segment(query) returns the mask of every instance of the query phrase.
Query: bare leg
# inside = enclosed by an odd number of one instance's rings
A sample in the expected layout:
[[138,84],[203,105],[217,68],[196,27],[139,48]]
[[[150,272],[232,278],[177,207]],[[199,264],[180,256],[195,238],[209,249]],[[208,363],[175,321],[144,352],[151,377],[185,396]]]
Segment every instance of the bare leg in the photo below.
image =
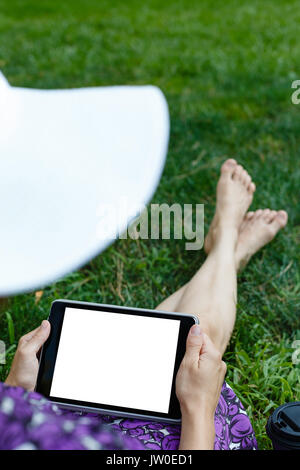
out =
[[[201,327],[211,338],[222,354],[225,350],[233,329],[235,321],[237,290],[235,253],[238,237],[238,231],[247,210],[252,201],[254,187],[250,177],[244,169],[233,160],[228,160],[223,164],[217,188],[217,203],[213,226],[210,235],[210,250],[209,255],[201,268],[185,287],[183,291],[176,293],[170,301],[174,302],[175,310],[186,313],[197,314]],[[161,304],[159,308],[165,308]],[[169,305],[172,303],[167,301]]]
[[275,235],[287,222],[287,214],[283,211],[276,212],[268,210],[252,212],[243,217],[246,210],[251,203],[255,188],[248,174],[232,159],[223,164],[221,177],[218,185],[216,214],[206,241],[206,251],[209,251],[209,255],[201,268],[189,282],[156,307],[161,310],[176,311],[198,315],[202,329],[208,333],[223,355],[231,335],[235,320],[237,289],[236,277],[237,269],[245,265],[253,254],[272,239]]
[[162,310],[170,312],[174,311],[178,311],[177,306],[179,303],[182,297],[185,290],[189,283],[187,283],[169,296],[160,303],[156,308],[158,310]]
[[236,282],[236,272],[234,256],[237,239],[237,230],[225,227],[219,230],[219,233],[215,245],[203,265],[199,270],[187,284],[157,307],[160,310],[175,311],[197,315],[199,319],[201,328],[208,334],[221,352],[224,352],[232,331],[235,319],[235,311],[237,291]]
[[[286,225],[288,218],[286,211],[276,211],[268,209],[260,209],[254,212],[248,212],[245,216],[239,230],[238,240],[235,252],[235,262],[237,270],[244,268],[252,256],[264,246],[272,240],[279,231]],[[164,300],[161,304],[157,306],[157,310],[174,311],[178,311],[178,306],[189,283],[188,282]],[[201,290],[198,295],[202,295],[204,287],[200,286]],[[200,273],[202,266],[199,271]]]
[[[240,227],[239,231],[238,240],[235,252],[235,262],[237,270],[244,268],[252,256],[264,246],[269,243],[282,228],[286,225],[288,218],[286,211],[276,211],[268,209],[260,209],[254,212],[247,212]],[[157,308],[158,310],[173,311],[179,310],[177,307],[189,283],[188,281],[187,283],[165,299]],[[201,285],[201,296],[203,289]]]

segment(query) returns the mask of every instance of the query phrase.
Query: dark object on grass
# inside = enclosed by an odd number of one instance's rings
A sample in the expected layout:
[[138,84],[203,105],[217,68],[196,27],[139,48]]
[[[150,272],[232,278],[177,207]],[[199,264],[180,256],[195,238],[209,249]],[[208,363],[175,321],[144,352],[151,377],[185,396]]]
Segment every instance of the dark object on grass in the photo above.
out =
[[300,450],[300,401],[296,402],[292,402],[284,404],[277,408],[269,418],[266,428],[267,434],[272,441],[274,450]]

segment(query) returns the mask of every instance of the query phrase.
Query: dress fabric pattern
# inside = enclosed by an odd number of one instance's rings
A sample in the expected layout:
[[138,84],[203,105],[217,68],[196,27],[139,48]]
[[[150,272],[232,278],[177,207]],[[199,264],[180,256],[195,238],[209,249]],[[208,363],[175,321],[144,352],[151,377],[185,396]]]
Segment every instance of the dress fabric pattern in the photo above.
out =
[[[224,382],[215,415],[215,431],[216,433],[214,447],[215,450],[257,450],[257,443],[254,432],[249,418],[241,402],[228,384]],[[100,416],[100,420],[104,423],[108,424],[113,428],[128,436],[136,438],[143,442],[145,448],[155,450],[177,450],[179,445],[180,435],[180,425],[176,425],[168,424],[152,421],[133,419],[123,419],[106,416]]]
[[[78,413],[60,408],[35,392],[28,392],[19,387],[8,387],[0,382],[0,449],[47,449],[52,450],[71,449],[115,450],[119,449],[138,450],[178,450],[180,435],[180,425],[174,425],[162,423],[155,421],[119,418],[91,413]],[[216,450],[241,450],[258,449],[253,429],[249,419],[241,403],[228,384],[224,383],[215,416],[215,426],[216,434],[214,446]]]

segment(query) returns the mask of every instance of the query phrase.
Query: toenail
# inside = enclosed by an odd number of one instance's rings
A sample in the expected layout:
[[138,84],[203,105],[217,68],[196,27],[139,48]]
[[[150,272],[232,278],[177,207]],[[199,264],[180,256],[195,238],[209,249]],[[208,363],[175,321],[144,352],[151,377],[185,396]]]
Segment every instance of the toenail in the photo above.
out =
[[283,220],[287,219],[287,213],[284,211],[279,211],[277,215]]

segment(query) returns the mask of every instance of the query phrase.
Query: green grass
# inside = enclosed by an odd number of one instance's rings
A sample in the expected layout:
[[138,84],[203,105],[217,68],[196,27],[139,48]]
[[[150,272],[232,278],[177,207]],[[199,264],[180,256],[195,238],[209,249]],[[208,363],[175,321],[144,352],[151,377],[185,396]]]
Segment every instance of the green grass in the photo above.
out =
[[[58,1],[0,0],[0,67],[13,85],[46,88],[123,84],[155,84],[163,90],[169,103],[172,127],[167,164],[153,202],[204,203],[206,228],[213,214],[215,186],[220,164],[228,155],[237,158],[250,172],[257,185],[254,207],[286,208],[289,214],[289,225],[274,242],[254,258],[239,279],[239,300],[236,328],[225,358],[228,365],[227,378],[245,405],[254,425],[260,448],[271,448],[264,429],[267,417],[276,406],[286,401],[300,399],[299,366],[292,365],[292,341],[300,337],[299,314],[300,283],[299,264],[300,219],[299,208],[300,106],[291,105],[291,81],[300,79],[299,10],[297,1],[194,1],[120,1],[82,0]],[[40,302],[36,304],[34,293],[12,298],[0,317],[1,336],[10,348],[7,365],[1,369],[1,378],[5,377],[18,337],[33,328],[48,314],[51,301],[57,297],[153,308],[165,297],[187,281],[204,260],[203,252],[187,252],[182,241],[141,241],[123,240],[117,242],[104,253],[82,269],[45,288]]]

